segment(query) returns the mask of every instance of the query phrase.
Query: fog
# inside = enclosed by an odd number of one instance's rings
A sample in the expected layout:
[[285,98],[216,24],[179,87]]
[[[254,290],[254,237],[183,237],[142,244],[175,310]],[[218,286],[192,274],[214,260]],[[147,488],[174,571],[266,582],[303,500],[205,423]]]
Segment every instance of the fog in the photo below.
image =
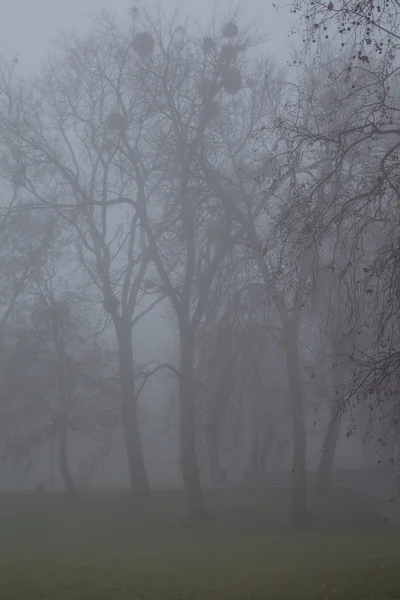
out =
[[[0,512],[5,534],[2,548],[12,569],[18,568],[20,583],[5,579],[4,597],[51,596],[58,587],[42,567],[66,545],[78,566],[80,543],[93,575],[77,585],[84,597],[116,597],[135,588],[122,567],[121,584],[99,573],[115,551],[122,562],[146,540],[146,563],[137,565],[138,597],[185,597],[209,577],[214,583],[199,594],[206,599],[223,588],[230,595],[229,576],[238,594],[276,595],[276,588],[262,579],[282,568],[263,562],[259,583],[246,583],[246,561],[238,567],[233,556],[243,540],[257,563],[275,535],[283,558],[312,544],[323,565],[343,561],[345,544],[355,544],[345,571],[351,597],[367,597],[351,560],[364,551],[367,569],[380,560],[397,581],[396,556],[400,516],[399,287],[399,205],[397,3],[295,2],[285,6],[255,0],[234,4],[222,1],[139,3],[102,1],[32,2],[12,2],[0,23]],[[25,535],[47,519],[71,524],[65,529],[57,525],[42,542]],[[30,555],[16,546],[38,547],[37,585],[25,567]],[[157,588],[163,576],[155,557],[157,543],[175,582]],[[190,581],[182,577],[181,565],[193,569],[195,548],[203,553]],[[214,577],[210,562],[212,541],[222,546]],[[176,566],[167,558],[174,543],[178,547]],[[95,558],[92,537],[95,531],[102,555]],[[311,568],[309,579],[319,591],[319,579]],[[300,530],[306,543],[293,550]],[[378,575],[368,590],[382,589]],[[290,571],[290,581],[309,571]],[[225,549],[225,535],[231,540],[232,555]]]

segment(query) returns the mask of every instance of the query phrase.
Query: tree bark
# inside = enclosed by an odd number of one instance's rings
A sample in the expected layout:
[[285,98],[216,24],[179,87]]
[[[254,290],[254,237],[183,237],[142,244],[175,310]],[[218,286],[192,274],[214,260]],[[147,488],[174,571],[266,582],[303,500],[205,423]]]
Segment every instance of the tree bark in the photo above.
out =
[[292,475],[292,521],[293,525],[301,527],[307,526],[308,522],[307,499],[306,464],[306,432],[304,416],[304,402],[298,358],[297,337],[289,331],[286,336],[285,345],[289,387],[289,400],[291,411],[293,426],[294,452]]
[[121,324],[118,328],[117,334],[118,342],[119,369],[121,390],[122,418],[125,445],[128,463],[131,493],[136,502],[141,502],[149,493],[149,485],[140,437],[137,409],[137,402],[135,386],[133,356],[130,324]]
[[196,448],[196,430],[194,388],[194,371],[193,364],[194,358],[193,345],[193,337],[187,327],[180,326],[180,374],[179,389],[180,411],[180,460],[182,476],[186,495],[186,504],[188,516],[192,519],[200,519],[206,517],[207,511],[204,495],[201,487]]
[[69,469],[68,460],[68,423],[63,421],[60,426],[59,449],[59,461],[60,473],[64,483],[67,493],[71,495],[75,494],[75,484],[72,477]]

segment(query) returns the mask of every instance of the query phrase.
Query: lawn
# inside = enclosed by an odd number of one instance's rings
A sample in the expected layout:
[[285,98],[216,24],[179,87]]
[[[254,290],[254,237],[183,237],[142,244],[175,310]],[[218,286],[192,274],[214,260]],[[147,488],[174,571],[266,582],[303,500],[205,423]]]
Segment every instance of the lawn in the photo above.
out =
[[292,531],[288,525],[289,491],[282,489],[256,491],[226,490],[210,492],[207,497],[212,512],[208,522],[196,525],[187,523],[183,517],[183,498],[178,492],[157,492],[141,513],[135,514],[127,496],[112,494],[88,494],[71,502],[61,496],[0,496],[0,600],[138,600],[142,599],[183,600],[252,599],[257,600],[304,599],[400,599],[400,534],[392,524],[386,522],[347,490],[337,490],[331,500],[323,502],[311,497],[312,525],[307,532]]

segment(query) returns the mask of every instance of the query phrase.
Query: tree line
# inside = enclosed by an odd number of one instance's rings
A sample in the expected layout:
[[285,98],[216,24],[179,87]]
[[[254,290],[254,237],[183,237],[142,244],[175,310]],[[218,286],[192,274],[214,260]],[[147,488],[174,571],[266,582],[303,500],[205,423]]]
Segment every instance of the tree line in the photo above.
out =
[[[307,523],[307,423],[329,407],[318,473],[319,490],[329,491],[336,445],[345,422],[347,437],[359,426],[364,444],[373,436],[376,460],[398,470],[398,340],[399,174],[397,41],[393,0],[379,7],[367,2],[296,2],[294,12],[300,15],[305,47],[285,69],[262,53],[263,38],[244,22],[238,11],[198,32],[183,16],[133,10],[123,27],[104,13],[86,36],[64,35],[37,77],[19,78],[17,62],[3,63],[0,80],[0,174],[2,182],[0,225],[0,284],[2,304],[0,327],[2,456],[5,461],[43,443],[49,434],[58,440],[60,472],[69,493],[76,489],[68,464],[68,438],[71,430],[95,441],[96,456],[102,456],[114,428],[122,426],[133,501],[140,504],[150,492],[141,439],[138,396],[150,373],[135,364],[136,324],[158,306],[167,311],[176,330],[178,361],[155,369],[168,368],[177,380],[177,424],[181,472],[189,516],[199,519],[208,513],[199,472],[205,454],[213,483],[227,482],[222,459],[243,452],[243,439],[250,439],[247,478],[254,483],[288,443],[292,450],[292,521]],[[117,351],[112,353],[103,342],[104,331],[114,338]],[[342,41],[329,40],[333,28]]]

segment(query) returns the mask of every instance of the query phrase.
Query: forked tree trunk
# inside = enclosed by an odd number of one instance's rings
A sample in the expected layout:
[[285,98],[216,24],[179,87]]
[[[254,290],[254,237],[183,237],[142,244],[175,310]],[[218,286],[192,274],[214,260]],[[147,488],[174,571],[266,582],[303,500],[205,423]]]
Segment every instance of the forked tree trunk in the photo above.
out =
[[292,476],[292,521],[293,525],[301,527],[307,526],[308,522],[307,499],[306,462],[306,432],[304,416],[304,402],[298,358],[297,337],[292,335],[290,331],[285,340],[285,349],[288,375],[289,389],[289,400],[293,425],[294,450]]
[[64,421],[60,424],[59,437],[59,463],[60,473],[64,483],[67,493],[71,495],[75,494],[75,485],[71,474],[69,469],[68,460],[68,423]]
[[187,511],[188,515],[191,519],[200,519],[205,517],[207,513],[205,498],[201,487],[196,448],[196,433],[195,402],[194,397],[193,338],[190,331],[181,326],[180,331],[180,375],[179,388],[180,422],[180,462],[183,482],[185,490]]
[[117,332],[119,357],[119,369],[121,390],[122,418],[125,445],[128,463],[130,482],[130,489],[135,502],[140,502],[149,494],[149,486],[140,437],[137,408],[137,400],[135,386],[133,356],[131,336],[131,331],[130,326],[126,327],[120,326]]

